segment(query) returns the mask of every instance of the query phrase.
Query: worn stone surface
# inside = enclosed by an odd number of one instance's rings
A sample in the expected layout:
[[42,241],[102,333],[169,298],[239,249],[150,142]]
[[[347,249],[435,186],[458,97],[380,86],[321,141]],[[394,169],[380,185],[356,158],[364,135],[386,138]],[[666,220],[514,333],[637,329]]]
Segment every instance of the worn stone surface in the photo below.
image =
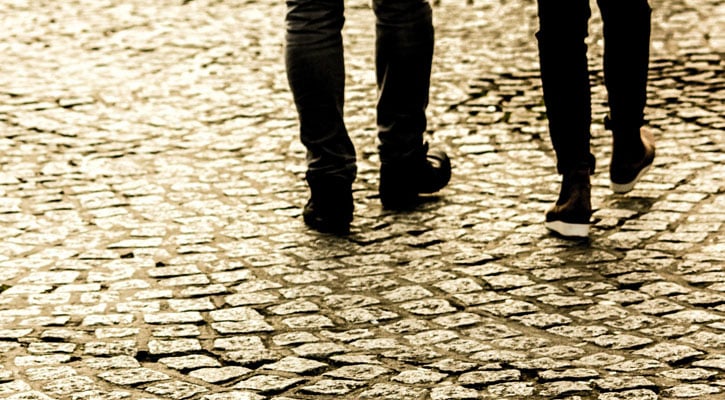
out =
[[347,126],[358,151],[358,177],[353,186],[356,206],[351,236],[341,238],[317,234],[301,224],[301,209],[308,195],[304,180],[305,151],[298,139],[298,120],[284,74],[284,2],[265,0],[166,0],[90,1],[0,0],[2,55],[0,87],[0,398],[16,400],[180,400],[431,399],[719,399],[725,386],[725,213],[725,124],[723,60],[725,7],[717,0],[654,0],[646,121],[658,139],[655,166],[627,195],[613,195],[608,187],[611,137],[601,122],[608,111],[601,60],[603,50],[601,18],[594,5],[587,41],[592,89],[592,149],[598,164],[592,179],[593,224],[589,241],[570,241],[549,235],[542,225],[544,212],[556,198],[559,183],[542,100],[536,36],[536,2],[517,0],[442,0],[434,2],[436,42],[426,140],[452,155],[454,170],[450,185],[411,212],[383,211],[377,194],[379,164],[375,131],[374,16],[368,1],[347,1],[344,36],[347,78],[345,110]]

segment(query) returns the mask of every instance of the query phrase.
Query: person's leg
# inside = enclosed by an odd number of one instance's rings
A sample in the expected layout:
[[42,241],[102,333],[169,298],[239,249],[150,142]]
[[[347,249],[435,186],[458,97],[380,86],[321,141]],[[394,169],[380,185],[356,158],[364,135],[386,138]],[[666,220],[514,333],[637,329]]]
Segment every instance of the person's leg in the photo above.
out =
[[404,208],[412,205],[419,193],[432,193],[445,186],[450,178],[450,161],[442,151],[429,151],[422,138],[427,126],[426,111],[428,103],[432,60],[434,45],[434,32],[431,6],[427,0],[373,0],[373,8],[376,15],[376,72],[379,95],[377,106],[377,119],[380,157],[382,162],[380,195],[384,206],[390,208]]
[[605,83],[608,94],[610,114],[606,124],[613,134],[612,162],[610,172],[615,192],[626,192],[632,189],[636,181],[652,163],[654,156],[654,140],[650,132],[644,127],[644,110],[646,103],[646,96],[651,24],[651,8],[646,0],[617,1],[607,0],[598,0],[598,5],[602,15],[604,40],[604,65]]
[[307,223],[318,230],[345,230],[352,217],[352,203],[351,186],[356,174],[356,161],[355,150],[344,124],[343,113],[345,73],[341,32],[344,22],[344,5],[342,0],[287,0],[285,61],[288,80],[298,113],[300,125],[300,137],[307,150],[307,168],[306,178],[311,190],[311,198],[306,207],[304,216]]
[[594,171],[595,162],[590,150],[591,93],[587,60],[587,47],[585,41],[588,34],[588,21],[591,13],[588,0],[538,0],[538,15],[540,27],[537,33],[543,94],[549,126],[550,135],[557,159],[557,171],[563,176],[558,201],[547,211],[545,227],[567,237],[584,237],[588,235],[591,211],[589,175]]
[[542,86],[551,139],[557,158],[557,170],[561,175],[578,168],[594,169],[594,158],[590,151],[591,93],[587,60],[587,47],[585,40],[588,34],[588,21],[591,14],[588,1],[584,0],[538,0],[538,8],[539,30],[537,34]]

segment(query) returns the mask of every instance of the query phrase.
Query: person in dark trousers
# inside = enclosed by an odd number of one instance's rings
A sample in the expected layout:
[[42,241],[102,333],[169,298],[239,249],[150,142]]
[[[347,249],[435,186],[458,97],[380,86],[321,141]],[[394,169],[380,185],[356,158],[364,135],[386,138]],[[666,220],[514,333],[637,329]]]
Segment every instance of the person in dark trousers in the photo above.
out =
[[[587,237],[592,213],[590,195],[590,175],[594,173],[595,160],[590,150],[591,96],[587,56],[586,39],[591,12],[588,0],[538,0],[539,29],[537,35],[542,85],[550,135],[557,159],[557,172],[563,176],[557,203],[546,213],[546,228],[566,237]],[[653,134],[644,126],[651,23],[651,8],[646,0],[597,0],[603,23],[604,51],[603,70],[608,97],[609,113],[604,126],[612,132],[613,142],[610,169],[611,188],[616,193],[628,193],[653,163],[655,151]]]
[[[310,190],[310,196],[303,210],[304,221],[310,227],[321,232],[344,234],[348,232],[353,215],[352,184],[356,176],[356,153],[345,126],[343,115],[345,72],[341,31],[344,23],[344,0],[287,0],[285,61],[288,80],[298,113],[301,139],[307,150],[307,169],[305,177]],[[386,209],[398,210],[413,207],[421,193],[433,193],[443,188],[450,180],[451,164],[446,152],[429,149],[423,138],[427,122],[426,117],[434,43],[434,32],[431,6],[427,0],[372,0],[376,21],[376,73],[378,90],[377,119],[380,158],[381,162],[379,190],[381,202]]]

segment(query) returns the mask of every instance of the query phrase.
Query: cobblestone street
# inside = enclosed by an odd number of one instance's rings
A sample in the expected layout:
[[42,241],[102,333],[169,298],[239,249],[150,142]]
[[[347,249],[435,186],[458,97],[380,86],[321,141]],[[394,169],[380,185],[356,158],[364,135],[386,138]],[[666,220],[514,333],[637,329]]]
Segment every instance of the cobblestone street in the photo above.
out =
[[378,165],[375,123],[374,18],[367,1],[346,1],[346,119],[358,152],[358,178],[354,184],[355,212],[351,235],[343,238],[315,233],[303,225],[305,151],[298,139],[297,117],[284,73],[284,2],[269,0],[0,0],[0,263],[0,400],[61,400],[546,399],[593,400],[725,399],[725,40],[725,3],[719,0],[651,0],[653,18],[647,117],[657,139],[655,166],[629,195],[614,195],[609,188],[610,135],[601,124],[607,109],[601,62],[601,20],[594,2],[588,41],[593,92],[593,146],[598,168],[592,180],[593,228],[588,241],[569,241],[550,235],[543,226],[544,213],[557,196],[559,185],[543,107],[535,34],[538,27],[535,0],[442,0],[435,5],[436,44],[427,140],[450,153],[454,164],[452,184],[413,212],[384,212],[377,197]]

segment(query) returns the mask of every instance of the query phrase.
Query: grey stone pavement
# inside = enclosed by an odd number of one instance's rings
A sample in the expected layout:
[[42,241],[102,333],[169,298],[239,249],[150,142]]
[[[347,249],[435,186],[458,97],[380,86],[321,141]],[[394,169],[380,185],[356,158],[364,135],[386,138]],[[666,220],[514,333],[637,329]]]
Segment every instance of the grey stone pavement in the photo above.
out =
[[589,242],[566,241],[547,234],[542,216],[558,189],[537,72],[535,3],[531,0],[444,0],[436,5],[437,42],[430,112],[430,141],[455,157],[452,185],[417,210],[406,213],[384,212],[376,198],[377,168],[374,115],[373,18],[366,1],[349,2],[345,32],[348,81],[346,116],[361,157],[352,236],[339,238],[312,233],[301,223],[300,210],[305,201],[304,152],[297,140],[297,123],[283,68],[283,1],[0,0],[0,373],[0,398],[18,400],[67,399],[438,399],[724,399],[725,393],[725,78],[723,71],[725,4],[718,0],[653,0],[653,32],[648,117],[659,142],[656,167],[629,195],[613,195],[608,188],[609,137],[600,123],[607,109],[601,69],[601,24],[595,7],[589,37],[594,92],[594,149],[599,161],[593,184],[595,222]]

